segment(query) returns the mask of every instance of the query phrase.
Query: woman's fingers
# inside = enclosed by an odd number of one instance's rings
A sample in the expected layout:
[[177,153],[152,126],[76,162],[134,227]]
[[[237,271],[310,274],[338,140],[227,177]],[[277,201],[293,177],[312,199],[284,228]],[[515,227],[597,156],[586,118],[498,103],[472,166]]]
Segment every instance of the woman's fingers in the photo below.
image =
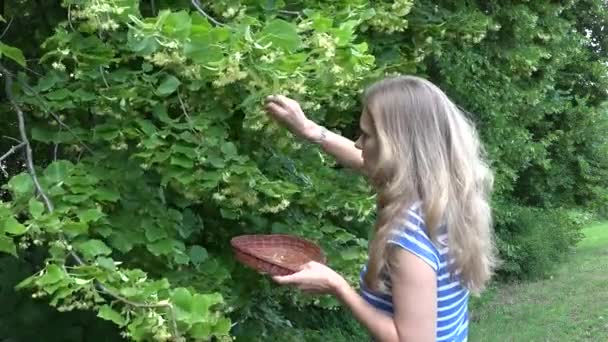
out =
[[295,277],[295,274],[290,274],[292,275],[280,276],[273,276],[272,279],[276,282],[282,285],[292,284],[297,283],[297,277]]
[[275,114],[282,117],[286,116],[288,114],[286,110],[284,108],[273,102],[268,102],[265,107],[267,111],[271,113],[271,114]]
[[294,100],[283,95],[271,95],[266,98],[266,102],[269,103],[275,103],[280,106],[286,109],[294,110],[298,105],[298,102]]

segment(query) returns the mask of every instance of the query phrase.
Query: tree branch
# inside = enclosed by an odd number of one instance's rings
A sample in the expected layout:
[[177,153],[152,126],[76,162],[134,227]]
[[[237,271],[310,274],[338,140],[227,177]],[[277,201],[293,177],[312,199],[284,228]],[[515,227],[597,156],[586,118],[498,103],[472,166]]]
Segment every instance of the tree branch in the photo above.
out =
[[278,12],[283,14],[294,15],[300,15],[301,13],[297,11],[283,10],[279,10]]
[[72,4],[71,3],[68,5],[67,12],[67,17],[69,26],[74,33],[76,31],[72,23],[71,14],[71,8]]
[[25,144],[26,156],[26,163],[27,167],[36,189],[42,198],[46,206],[48,211],[52,213],[54,208],[52,203],[42,188],[39,182],[33,162],[32,152],[30,143],[26,133],[24,115],[21,109],[14,100],[12,89],[12,74],[8,73],[4,66],[0,65],[0,68],[5,75],[5,89],[6,95],[13,108],[17,112],[19,129],[21,136],[21,141]]
[[0,162],[1,162],[9,156],[15,152],[20,148],[24,146],[25,144],[26,143],[22,142],[20,144],[12,146],[9,150],[9,151],[4,154],[5,155],[0,156]]
[[[33,156],[30,143],[26,133],[24,113],[14,99],[12,91],[13,79],[13,75],[0,63],[0,70],[4,73],[5,83],[5,89],[6,95],[13,108],[17,114],[22,143],[26,149],[26,162],[28,170],[37,191],[42,197],[47,210],[50,214],[54,212],[54,206],[50,199],[46,194],[38,180],[33,160]],[[125,304],[139,308],[159,308],[164,307],[169,309],[171,317],[170,318],[174,332],[174,336],[177,340],[181,339],[177,326],[174,309],[171,303],[150,304],[133,302],[111,291],[98,281],[95,281],[99,291]],[[76,252],[70,250],[70,254],[80,267],[87,264],[80,258]],[[62,236],[62,241],[66,246],[68,245],[66,239]]]
[[15,152],[20,148],[24,146],[25,144],[26,143],[22,142],[17,145],[12,146],[10,149],[8,149],[10,150],[0,157],[0,169],[4,175],[4,176],[8,178],[10,176],[9,175],[5,168],[2,164],[2,161],[11,155]]
[[107,88],[109,89],[110,88],[109,83],[108,83],[106,78],[105,77],[104,71],[102,66],[99,66],[99,70],[103,81],[106,87]]
[[13,137],[8,136],[4,135],[1,137],[17,142],[19,144],[23,142]]
[[8,22],[7,26],[3,31],[1,35],[0,33],[0,39],[4,38],[4,37],[10,28],[12,24],[14,17],[11,17],[10,21]]
[[[29,91],[33,93],[40,102],[45,112],[53,117],[57,123],[68,131],[90,154],[95,154],[89,146],[80,139],[72,129],[66,124],[65,124],[57,114],[49,110],[47,106],[45,105],[44,100],[34,89],[25,83],[21,82],[20,81],[20,85],[25,88]],[[12,73],[2,66],[0,66],[0,71],[8,74],[11,78],[14,76]]]
[[150,2],[151,6],[151,10],[153,15],[156,15],[156,9],[155,0],[151,0]]
[[219,22],[205,12],[202,7],[199,0],[191,0],[192,5],[205,17],[210,21],[216,25],[219,26],[224,26],[224,24]]

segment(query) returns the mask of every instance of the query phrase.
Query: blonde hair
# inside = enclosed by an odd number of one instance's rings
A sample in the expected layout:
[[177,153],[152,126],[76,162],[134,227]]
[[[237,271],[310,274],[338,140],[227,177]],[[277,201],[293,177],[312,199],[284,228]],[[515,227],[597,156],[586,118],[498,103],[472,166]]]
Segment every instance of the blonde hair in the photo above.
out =
[[459,272],[458,276],[463,285],[475,294],[481,292],[492,275],[497,263],[492,231],[492,220],[489,199],[493,184],[493,176],[483,157],[483,151],[474,125],[440,89],[429,81],[413,76],[398,76],[379,81],[367,89],[363,105],[373,124],[379,148],[378,162],[370,173],[370,179],[378,194],[377,201],[378,215],[373,239],[370,243],[370,256],[366,275],[364,280],[367,286],[375,289],[380,288],[381,271],[385,267],[390,270],[391,263],[387,240],[406,210],[414,203],[420,201],[427,232],[431,240],[437,244],[438,230],[443,224],[447,225],[449,258],[453,258],[452,273]]

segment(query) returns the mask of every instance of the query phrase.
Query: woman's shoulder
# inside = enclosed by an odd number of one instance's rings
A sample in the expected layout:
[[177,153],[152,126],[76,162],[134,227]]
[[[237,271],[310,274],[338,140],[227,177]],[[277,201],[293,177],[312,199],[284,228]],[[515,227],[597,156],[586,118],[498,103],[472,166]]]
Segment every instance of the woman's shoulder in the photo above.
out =
[[441,263],[441,255],[439,247],[429,238],[425,224],[421,208],[419,203],[415,203],[406,210],[396,223],[387,242],[390,244],[395,245],[408,251],[419,257],[428,264],[436,271],[438,271]]

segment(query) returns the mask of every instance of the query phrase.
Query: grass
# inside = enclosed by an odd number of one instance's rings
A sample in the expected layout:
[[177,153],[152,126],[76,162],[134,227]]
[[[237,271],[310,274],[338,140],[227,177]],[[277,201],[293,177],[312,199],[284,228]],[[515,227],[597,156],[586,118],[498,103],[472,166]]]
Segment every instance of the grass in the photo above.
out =
[[594,224],[584,230],[585,238],[579,243],[572,256],[556,270],[550,278],[536,282],[506,285],[490,291],[482,297],[481,302],[471,313],[470,341],[608,341],[608,223]]

